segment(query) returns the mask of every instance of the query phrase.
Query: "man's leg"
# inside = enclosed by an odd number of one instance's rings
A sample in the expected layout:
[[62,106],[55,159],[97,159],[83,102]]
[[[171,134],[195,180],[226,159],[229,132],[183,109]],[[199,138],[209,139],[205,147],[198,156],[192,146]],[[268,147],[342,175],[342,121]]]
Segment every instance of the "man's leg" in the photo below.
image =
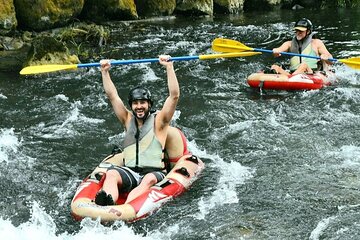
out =
[[116,169],[111,169],[106,172],[106,177],[102,188],[106,193],[111,195],[115,203],[118,199],[119,195],[119,189],[122,185],[122,179],[119,173]]
[[290,73],[286,71],[281,67],[277,65],[275,65],[275,64],[271,66],[271,69],[273,69],[277,72],[276,73],[288,76],[290,75]]
[[164,179],[165,175],[163,173],[157,172],[152,172],[154,173],[149,173],[145,175],[139,185],[130,192],[126,201],[126,203],[127,203],[133,200],[139,196],[151,187],[163,179]]
[[313,72],[311,68],[305,63],[301,63],[295,72],[293,72],[293,75],[297,74],[304,73],[312,74]]

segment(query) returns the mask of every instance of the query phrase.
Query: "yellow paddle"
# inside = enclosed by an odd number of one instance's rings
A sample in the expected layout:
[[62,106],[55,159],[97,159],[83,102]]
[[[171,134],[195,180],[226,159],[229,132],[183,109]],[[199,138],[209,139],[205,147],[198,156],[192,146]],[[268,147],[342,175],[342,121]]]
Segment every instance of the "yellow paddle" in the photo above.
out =
[[[49,65],[29,66],[22,69],[20,72],[21,75],[25,75],[43,73],[58,71],[63,70],[74,70],[79,68],[90,67],[99,67],[101,63],[87,63],[83,64],[79,64],[59,65],[55,64]],[[194,60],[198,59],[201,60],[205,60],[219,58],[223,58],[244,57],[251,56],[261,54],[260,52],[242,52],[238,51],[238,52],[225,53],[219,54],[209,54],[207,55],[191,56],[173,57],[169,60],[174,61],[181,61]],[[160,60],[157,58],[152,58],[150,59],[126,60],[117,60],[111,61],[112,65],[124,64],[145,63],[153,62],[157,62]]]
[[[260,52],[273,53],[272,50],[263,49],[259,48],[253,48],[249,47],[242,43],[235,40],[221,38],[217,38],[213,41],[212,46],[212,50],[219,52],[231,53],[232,52],[240,52],[249,51]],[[341,62],[352,68],[356,69],[360,69],[360,57],[351,57],[353,58],[345,59],[336,59],[332,58],[328,59],[329,61],[336,62]],[[314,56],[294,53],[288,52],[281,52],[282,55],[296,56],[310,58],[318,59],[320,60],[321,58],[317,56]]]

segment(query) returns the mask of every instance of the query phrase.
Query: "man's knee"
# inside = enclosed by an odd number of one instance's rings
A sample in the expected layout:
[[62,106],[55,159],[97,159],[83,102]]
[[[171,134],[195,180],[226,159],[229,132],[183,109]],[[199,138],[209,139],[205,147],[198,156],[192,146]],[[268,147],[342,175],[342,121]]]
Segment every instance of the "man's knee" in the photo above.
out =
[[274,64],[274,65],[271,66],[271,69],[275,70],[277,74],[278,73],[279,73],[283,70],[282,67],[279,66]]
[[120,179],[120,175],[117,170],[113,169],[111,169],[107,171],[106,174],[106,178],[109,180],[110,179],[119,181]]
[[156,184],[157,183],[157,179],[155,175],[151,173],[152,174],[148,174],[144,176],[141,182],[141,185],[145,185],[152,186]]

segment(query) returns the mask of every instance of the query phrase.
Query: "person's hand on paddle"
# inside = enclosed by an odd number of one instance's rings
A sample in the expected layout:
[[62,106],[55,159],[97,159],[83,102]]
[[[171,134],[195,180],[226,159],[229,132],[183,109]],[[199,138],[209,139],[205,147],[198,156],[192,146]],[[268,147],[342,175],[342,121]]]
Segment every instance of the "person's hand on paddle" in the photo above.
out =
[[276,48],[272,49],[272,50],[274,57],[280,57],[281,55],[280,51],[281,52],[278,48],[277,48]]
[[101,71],[102,72],[108,72],[111,66],[111,61],[108,59],[104,59],[100,61]]
[[333,58],[331,54],[324,53],[320,55],[320,59],[321,61],[325,61],[327,64],[332,65],[333,63],[334,62],[328,60],[332,58]]
[[324,60],[328,60],[329,56],[326,54],[321,54],[320,57],[320,59],[326,61]]
[[159,62],[162,66],[163,65],[167,67],[168,66],[173,66],[173,62],[171,60],[171,56],[169,55],[160,55],[159,58]]

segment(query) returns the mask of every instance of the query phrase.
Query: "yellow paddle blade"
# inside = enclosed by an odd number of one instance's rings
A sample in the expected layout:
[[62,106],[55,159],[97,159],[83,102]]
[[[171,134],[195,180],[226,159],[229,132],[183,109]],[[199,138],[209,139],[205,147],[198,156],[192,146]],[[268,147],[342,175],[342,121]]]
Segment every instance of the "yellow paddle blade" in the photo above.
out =
[[229,58],[240,57],[244,57],[256,55],[261,54],[260,52],[233,52],[235,53],[231,53],[215,54],[203,55],[199,55],[199,59],[202,60],[212,59],[219,58]]
[[221,38],[217,38],[213,40],[212,45],[212,50],[219,52],[234,52],[251,51],[255,49],[248,47],[242,43],[235,40]]
[[347,65],[352,68],[356,69],[360,69],[360,57],[351,57],[353,58],[345,59],[338,59],[338,61],[343,63]]
[[25,75],[42,73],[51,72],[62,70],[72,70],[77,69],[77,65],[76,64],[66,65],[58,65],[55,64],[51,65],[46,65],[30,66],[23,68],[20,72],[21,75]]

